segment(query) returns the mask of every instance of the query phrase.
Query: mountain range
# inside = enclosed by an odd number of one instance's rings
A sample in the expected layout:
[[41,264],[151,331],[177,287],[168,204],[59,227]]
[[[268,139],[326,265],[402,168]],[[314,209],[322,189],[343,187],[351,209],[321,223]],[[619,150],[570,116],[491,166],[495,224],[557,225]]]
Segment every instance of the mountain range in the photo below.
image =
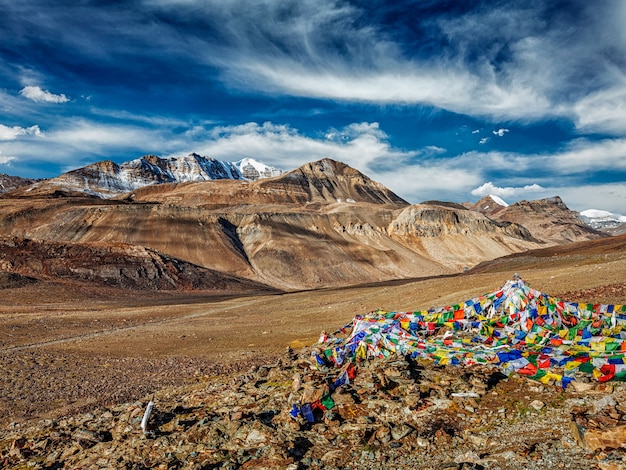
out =
[[462,205],[438,200],[411,204],[355,169],[331,159],[322,159],[285,173],[247,158],[233,164],[193,154],[184,157],[167,159],[150,155],[119,165],[107,160],[47,180],[12,182],[15,188],[0,195],[0,271],[42,282],[76,282],[134,289],[185,289],[223,292],[288,290],[349,285],[460,272],[487,260],[532,249],[610,236],[589,226],[558,197],[508,205],[498,198],[487,197],[477,203]]
[[63,174],[58,177],[39,181],[29,186],[28,190],[38,193],[44,193],[51,190],[74,191],[105,198],[132,191],[149,185],[225,179],[242,180],[255,180],[280,175],[282,171],[258,162],[250,158],[245,158],[237,162],[225,162],[193,153],[182,157],[161,158],[155,155],[148,155],[118,165],[110,160],[98,162]]

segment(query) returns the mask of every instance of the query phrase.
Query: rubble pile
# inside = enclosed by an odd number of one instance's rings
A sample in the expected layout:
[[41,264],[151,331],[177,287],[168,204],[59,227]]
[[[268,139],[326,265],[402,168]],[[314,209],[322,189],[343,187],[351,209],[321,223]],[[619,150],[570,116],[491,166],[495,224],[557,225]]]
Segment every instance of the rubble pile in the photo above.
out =
[[[542,384],[515,373],[507,376],[486,364],[465,368],[395,355],[383,360],[356,362],[348,380],[333,389],[340,375],[336,368],[320,365],[309,347],[296,354],[291,351],[272,364],[260,365],[238,376],[202,377],[202,382],[185,388],[165,389],[140,401],[96,409],[89,413],[27,424],[13,424],[0,432],[0,468],[74,469],[105,468],[149,469],[268,468],[288,469],[323,468],[453,468],[461,469],[572,468],[579,466],[612,470],[626,466],[626,385],[589,382],[579,388]],[[140,425],[149,400],[155,404],[144,433]],[[293,412],[312,402],[311,413]]]

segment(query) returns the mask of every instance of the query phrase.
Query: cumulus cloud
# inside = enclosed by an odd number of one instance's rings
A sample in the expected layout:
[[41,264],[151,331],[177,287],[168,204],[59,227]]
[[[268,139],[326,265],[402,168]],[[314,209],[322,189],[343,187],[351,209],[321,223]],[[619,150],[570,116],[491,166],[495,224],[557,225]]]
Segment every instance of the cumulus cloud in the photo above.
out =
[[499,137],[503,137],[505,134],[509,132],[509,129],[504,128],[500,128],[500,129],[492,131],[493,134],[499,136]]
[[[459,167],[465,166],[484,181],[489,181],[468,191],[471,195],[480,197],[491,194],[507,198],[537,198],[560,195],[570,207],[579,210],[593,208],[609,210],[619,213],[626,205],[626,184],[617,181],[623,181],[626,174],[626,139],[615,138],[596,141],[581,139],[571,142],[559,150],[551,153],[526,154],[510,152],[470,152],[456,156],[454,159]],[[595,175],[600,175],[604,183],[590,183],[597,179]],[[513,186],[509,185],[510,180],[521,184]]]
[[518,187],[499,187],[491,182],[485,183],[471,191],[472,196],[480,198],[491,194],[514,201],[518,201],[523,199],[532,200],[554,196],[560,196],[568,207],[579,212],[590,209],[598,209],[610,211],[614,213],[623,213],[626,206],[626,183],[582,184],[572,184],[558,185],[552,180],[552,184],[542,185],[535,184]]
[[549,195],[559,195],[569,208],[580,212],[588,209],[605,210],[622,215],[626,206],[626,183],[620,182],[616,183],[592,184],[584,184],[564,186],[549,188],[546,190]]
[[526,194],[533,193],[544,192],[545,188],[537,184],[526,185],[521,187],[500,187],[496,186],[491,182],[487,182],[476,188],[471,191],[471,195],[483,197],[489,195],[494,195],[502,197],[519,197]]
[[417,154],[415,151],[405,151],[395,148],[389,143],[387,134],[381,130],[378,123],[354,123],[339,129],[329,129],[317,138],[301,134],[298,130],[287,125],[268,122],[261,124],[252,122],[246,124],[231,126],[218,126],[207,131],[204,140],[201,133],[196,133],[195,151],[217,158],[234,161],[246,156],[260,159],[269,164],[283,168],[294,168],[304,163],[327,157],[342,161],[365,171],[370,165],[382,160],[389,161],[403,161]]
[[[73,119],[65,123],[63,127],[48,131],[45,145],[40,148],[47,158],[57,158],[68,153],[95,156],[126,155],[125,161],[150,152],[166,156],[176,156],[193,152],[227,161],[236,161],[246,156],[288,171],[310,161],[328,158],[342,161],[384,184],[398,194],[411,202],[429,199],[463,201],[472,196],[496,195],[508,199],[534,198],[577,193],[572,188],[580,187],[590,173],[626,170],[626,139],[609,139],[595,143],[581,139],[554,153],[525,154],[512,152],[470,152],[457,155],[447,155],[448,150],[434,145],[405,149],[394,146],[389,136],[378,122],[355,122],[340,128],[331,128],[308,135],[287,124],[250,122],[231,126],[193,125],[175,131],[171,128],[148,128],[132,125],[96,123],[82,119]],[[19,155],[18,148],[6,148],[14,155]],[[514,179],[518,185],[505,184]],[[608,208],[606,202],[598,208]],[[77,167],[80,160],[70,164]]]
[[490,139],[487,137],[485,137],[480,139],[479,144],[483,145],[487,143]]
[[20,90],[20,94],[26,98],[36,102],[53,103],[64,103],[70,100],[63,94],[54,94],[48,91],[44,90],[38,86],[26,86]]
[[459,162],[453,158],[448,160],[439,158],[448,151],[438,146],[429,145],[418,149],[400,149],[390,144],[389,137],[377,122],[365,122],[353,123],[341,128],[330,128],[316,136],[303,135],[299,130],[287,125],[266,122],[262,124],[250,123],[234,126],[218,126],[207,130],[203,137],[201,132],[195,132],[196,143],[188,144],[185,154],[193,150],[201,154],[224,160],[233,161],[246,157],[252,157],[270,165],[289,170],[308,162],[324,158],[330,158],[344,162],[385,185],[402,197],[412,202],[428,199],[446,199],[452,196],[460,198],[479,182],[479,176],[467,168],[466,162]]
[[10,127],[2,124],[0,124],[0,141],[8,141],[17,139],[20,137],[29,135],[36,136],[42,136],[43,134],[38,126],[36,125],[26,128],[18,126],[14,126]]

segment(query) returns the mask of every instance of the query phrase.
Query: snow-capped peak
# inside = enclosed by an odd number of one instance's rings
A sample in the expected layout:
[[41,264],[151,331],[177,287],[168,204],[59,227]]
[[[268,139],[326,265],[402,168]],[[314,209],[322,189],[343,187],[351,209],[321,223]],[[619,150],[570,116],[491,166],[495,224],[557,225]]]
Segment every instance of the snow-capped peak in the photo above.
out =
[[281,175],[282,171],[259,162],[251,158],[245,158],[233,164],[239,171],[245,179],[255,180],[261,178],[266,178]]
[[497,204],[504,207],[508,207],[510,205],[504,201],[504,200],[497,196],[492,194],[490,194],[489,197]]
[[585,217],[594,219],[599,218],[611,218],[617,220],[621,222],[626,222],[626,217],[619,214],[615,214],[608,211],[595,209],[589,209],[584,211],[580,212],[581,215]]
[[235,163],[202,156],[193,153],[183,156],[162,158],[155,155],[147,155],[118,165],[110,161],[97,163],[67,173],[51,181],[56,184],[103,197],[111,197],[117,194],[133,191],[145,186],[164,183],[177,183],[223,179],[244,180],[254,180],[276,176],[282,174],[281,170],[267,166],[252,159],[246,158]]
[[604,229],[616,227],[621,224],[626,222],[626,216],[609,212],[609,211],[594,209],[589,209],[579,213],[585,223],[595,229]]

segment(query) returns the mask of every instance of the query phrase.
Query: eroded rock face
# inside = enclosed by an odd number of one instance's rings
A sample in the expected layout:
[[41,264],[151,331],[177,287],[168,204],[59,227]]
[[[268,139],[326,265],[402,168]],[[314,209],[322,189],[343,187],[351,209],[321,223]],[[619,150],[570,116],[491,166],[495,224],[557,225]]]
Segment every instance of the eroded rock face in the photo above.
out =
[[482,200],[470,208],[485,214],[497,221],[506,221],[522,225],[537,239],[550,244],[558,244],[597,239],[606,235],[586,225],[579,217],[578,213],[569,209],[559,196],[531,201],[522,201],[503,207],[496,204],[489,204]]
[[6,192],[22,187],[28,186],[36,182],[37,180],[27,178],[23,178],[0,173],[0,193]]
[[[0,233],[6,237],[18,237],[62,243],[116,243],[147,247],[195,265],[271,285],[281,289],[294,289],[355,284],[402,278],[453,273],[486,260],[539,246],[516,225],[497,223],[479,214],[454,208],[430,206],[405,206],[360,202],[296,204],[266,204],[204,205],[213,199],[184,185],[170,188],[170,193],[152,193],[146,201],[146,190],[133,201],[108,201],[80,198],[8,199],[0,200]],[[219,197],[228,199],[228,192]],[[30,275],[36,273],[34,264]]]
[[123,244],[104,244],[59,243],[15,238],[0,240],[0,265],[4,271],[18,275],[44,279],[65,279],[92,282],[129,289],[150,290],[207,290],[244,292],[251,291],[272,291],[272,289],[257,283],[212,271],[140,246]]
[[541,245],[540,241],[536,239],[522,226],[508,222],[498,222],[478,213],[456,205],[452,206],[440,203],[411,205],[401,211],[389,225],[387,231],[392,238],[426,256],[457,272],[489,259],[507,255],[513,252],[525,251]]
[[484,234],[506,236],[533,242],[537,241],[524,226],[514,223],[500,223],[489,218],[472,211],[458,207],[453,207],[437,204],[417,204],[404,209],[390,225],[389,232],[399,236],[432,237],[455,234],[478,236]]

